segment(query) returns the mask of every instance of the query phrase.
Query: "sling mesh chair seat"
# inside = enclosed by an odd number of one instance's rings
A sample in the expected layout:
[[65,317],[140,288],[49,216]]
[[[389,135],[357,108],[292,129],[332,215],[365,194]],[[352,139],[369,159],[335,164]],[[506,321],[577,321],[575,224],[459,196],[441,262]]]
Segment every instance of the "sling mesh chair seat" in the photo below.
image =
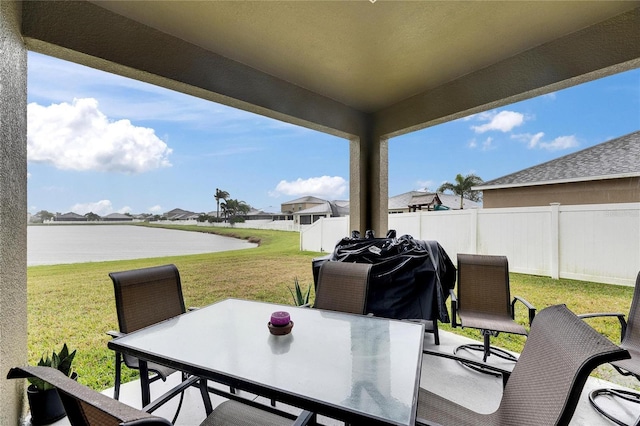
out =
[[[487,366],[503,375],[505,385],[498,409],[491,414],[481,414],[424,389],[420,388],[417,412],[417,425],[468,426],[486,426],[490,425],[509,426],[535,426],[568,425],[574,413],[586,380],[594,368],[603,363],[629,358],[629,353],[602,336],[563,305],[556,305],[544,309],[536,316],[519,360],[511,373],[496,366]],[[428,354],[460,360],[457,355],[424,351]],[[474,363],[482,364],[478,361],[469,360]]]
[[[633,376],[640,381],[640,271],[636,280],[633,297],[627,321],[622,313],[595,313],[580,315],[582,319],[598,317],[613,316],[618,317],[621,327],[621,340],[620,347],[627,350],[630,354],[632,358],[613,362],[611,364],[622,376]],[[610,420],[619,425],[627,426],[627,424],[615,415],[611,409],[600,403],[597,398],[601,396],[607,396],[615,398],[620,398],[626,401],[640,404],[640,393],[623,389],[605,388],[593,390],[589,396],[590,403],[597,411]],[[635,425],[640,424],[640,414],[633,424]]]
[[[114,337],[118,337],[182,314],[186,312],[178,269],[173,264],[111,273],[108,274],[113,281],[117,314],[119,326],[119,332],[113,331],[107,333]],[[116,352],[114,398],[119,399],[121,379],[121,366],[123,362],[130,369],[139,369],[139,362],[137,358]],[[165,380],[168,375],[177,371],[167,367],[153,363],[148,363],[149,372],[155,374],[150,378],[150,382],[160,379]]]
[[[7,378],[12,379],[34,377],[40,378],[56,387],[68,417],[71,426],[125,426],[129,425],[162,426],[170,426],[171,422],[166,419],[132,407],[93,390],[71,379],[56,369],[49,367],[28,366],[13,368],[9,371]],[[218,405],[208,417],[202,422],[200,426],[276,426],[303,425],[308,423],[314,416],[308,412],[304,412],[297,418],[293,415],[286,417],[232,400],[228,400]],[[201,392],[206,392],[206,385],[200,385]]]
[[323,309],[356,314],[365,314],[367,295],[372,265],[370,264],[329,261],[321,266],[319,273],[315,299],[314,308]]
[[[515,305],[518,300],[525,305],[528,310],[529,326],[535,315],[535,308],[523,298],[516,296],[511,301],[509,280],[508,262],[506,256],[458,254],[457,258],[458,266],[457,296],[451,293],[452,327],[456,327],[480,329],[483,339],[483,344],[468,344],[457,347],[453,353],[463,350],[483,351],[483,363],[491,355],[515,362],[517,357],[508,352],[490,345],[490,336],[496,337],[500,332],[523,335],[527,335],[527,331],[524,326],[515,321]],[[483,372],[491,373],[491,371],[473,364],[464,364],[471,368]],[[461,320],[458,324],[456,316]]]

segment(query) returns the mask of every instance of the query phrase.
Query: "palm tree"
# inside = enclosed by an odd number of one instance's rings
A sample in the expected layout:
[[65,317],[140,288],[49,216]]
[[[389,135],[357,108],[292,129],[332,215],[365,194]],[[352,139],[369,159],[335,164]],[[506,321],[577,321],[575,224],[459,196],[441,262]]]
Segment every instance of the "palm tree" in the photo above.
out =
[[455,180],[456,184],[448,182],[443,183],[437,190],[437,192],[443,192],[449,190],[455,194],[460,196],[460,209],[463,209],[463,201],[465,197],[473,201],[479,201],[481,197],[479,191],[474,191],[470,189],[484,182],[481,178],[474,174],[470,174],[463,177],[461,174],[457,174]]
[[226,191],[221,190],[217,188],[216,189],[216,193],[215,191],[214,197],[216,200],[217,206],[217,210],[216,217],[219,218],[220,202],[220,200],[227,200],[227,198],[231,195]]

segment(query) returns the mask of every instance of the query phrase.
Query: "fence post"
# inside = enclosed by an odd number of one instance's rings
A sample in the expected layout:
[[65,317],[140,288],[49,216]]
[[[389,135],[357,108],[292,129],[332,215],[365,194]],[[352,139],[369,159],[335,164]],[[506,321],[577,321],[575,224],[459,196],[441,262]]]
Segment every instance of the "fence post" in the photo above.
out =
[[560,203],[550,203],[551,218],[550,225],[551,226],[550,233],[550,273],[551,278],[555,279],[559,279],[559,209]]

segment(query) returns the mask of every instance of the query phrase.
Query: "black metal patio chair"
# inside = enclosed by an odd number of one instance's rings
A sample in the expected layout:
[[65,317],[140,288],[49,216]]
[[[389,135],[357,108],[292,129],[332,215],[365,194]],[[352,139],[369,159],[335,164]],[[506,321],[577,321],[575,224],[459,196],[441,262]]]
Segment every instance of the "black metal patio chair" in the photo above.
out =
[[[492,365],[484,365],[479,360],[463,359],[467,362],[488,368],[502,375],[504,387],[500,404],[497,410],[489,414],[481,414],[425,389],[420,388],[417,412],[417,425],[463,426],[535,426],[568,425],[574,413],[586,380],[594,368],[604,363],[628,359],[630,355],[628,351],[617,346],[597,332],[563,305],[555,305],[542,310],[535,318],[523,350],[512,372]],[[460,356],[439,352],[425,351],[426,354],[461,360]]]
[[[71,379],[56,369],[49,367],[28,366],[12,368],[9,372],[7,378],[12,379],[34,377],[40,378],[56,387],[68,416],[69,422],[72,426],[169,426],[173,424],[166,419],[132,407],[93,390]],[[267,407],[260,408],[235,400],[227,400],[216,407],[199,426],[303,426],[316,418],[311,412],[303,411],[298,417],[284,413],[280,415],[275,413]],[[200,390],[204,397],[207,391],[206,382],[202,381],[200,385]],[[192,378],[183,385],[188,386],[195,384],[196,378]]]
[[368,288],[372,264],[329,261],[322,264],[320,269],[314,304],[314,308],[323,309],[356,314],[365,314]]
[[[580,318],[585,319],[597,317],[617,317],[621,327],[621,340],[620,347],[627,350],[630,354],[632,358],[613,362],[610,363],[620,375],[627,376],[633,376],[640,381],[640,271],[636,279],[633,297],[629,313],[626,320],[624,314],[620,313],[592,313],[579,315]],[[634,403],[640,404],[640,393],[626,389],[606,388],[600,388],[592,391],[589,396],[590,403],[600,414],[617,424],[623,426],[628,425],[624,421],[614,415],[612,411],[607,409],[603,404],[599,403],[598,398],[605,396],[622,399]],[[636,425],[640,424],[640,412],[634,424]]]
[[[164,265],[153,267],[108,273],[113,282],[117,314],[119,326],[119,331],[110,331],[107,333],[113,337],[118,337],[182,314],[186,312],[179,273],[175,265]],[[115,357],[115,375],[114,398],[119,399],[121,380],[121,370],[123,362],[128,368],[139,370],[139,363],[137,358],[116,352]],[[148,363],[148,369],[151,375],[150,383],[160,379],[164,381],[168,375],[172,374],[176,370],[154,363]]]
[[[523,335],[527,335],[527,331],[524,326],[515,321],[515,305],[518,300],[528,308],[528,319],[530,325],[535,315],[535,308],[523,298],[516,296],[511,300],[509,280],[508,259],[504,256],[464,254],[458,254],[457,259],[458,276],[457,291],[457,297],[451,290],[451,310],[453,327],[472,328],[479,329],[483,337],[483,344],[470,344],[462,345],[455,349],[454,353],[464,350],[482,351],[484,363],[491,354],[506,360],[517,361],[517,357],[507,351],[491,346],[490,337],[495,337],[502,332]],[[482,372],[491,372],[470,363],[469,367]],[[460,319],[459,324],[456,317]]]

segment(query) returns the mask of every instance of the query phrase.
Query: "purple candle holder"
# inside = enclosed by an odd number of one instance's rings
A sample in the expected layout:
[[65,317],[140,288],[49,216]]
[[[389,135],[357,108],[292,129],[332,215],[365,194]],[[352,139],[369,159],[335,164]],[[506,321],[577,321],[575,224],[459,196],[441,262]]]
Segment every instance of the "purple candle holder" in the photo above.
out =
[[270,321],[272,325],[277,327],[286,326],[290,323],[290,315],[288,312],[284,311],[276,311],[271,314],[271,319]]
[[290,333],[293,326],[293,321],[291,321],[289,313],[284,311],[277,311],[272,313],[268,327],[271,334],[276,335],[285,335]]

